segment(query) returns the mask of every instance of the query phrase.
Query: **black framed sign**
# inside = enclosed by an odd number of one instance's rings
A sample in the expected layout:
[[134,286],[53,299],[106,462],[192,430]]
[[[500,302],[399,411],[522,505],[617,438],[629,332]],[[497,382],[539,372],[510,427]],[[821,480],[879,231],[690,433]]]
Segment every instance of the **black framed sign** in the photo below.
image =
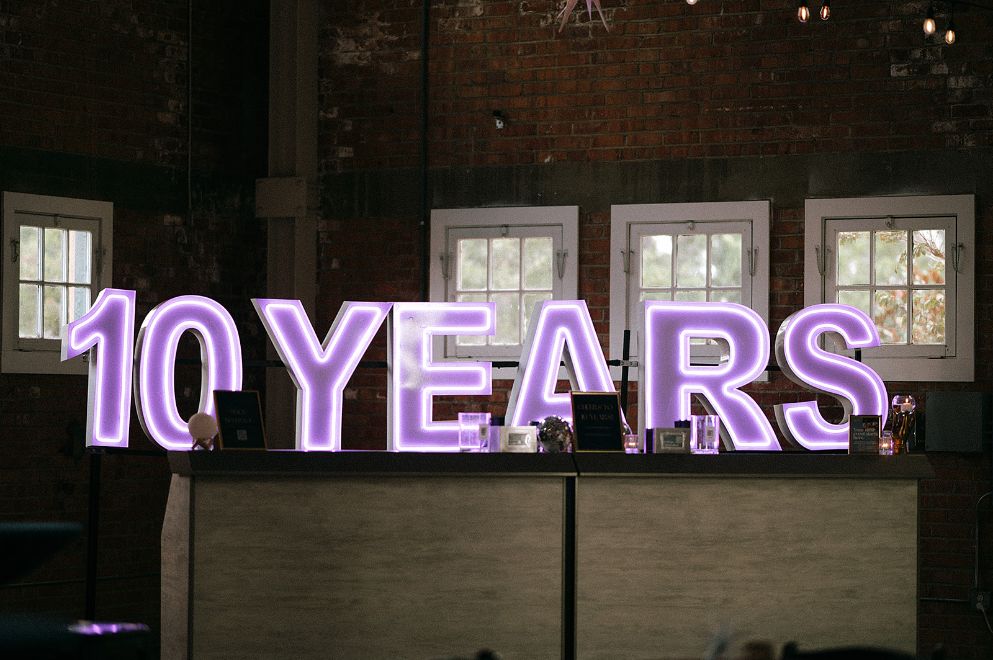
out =
[[218,441],[219,449],[243,449],[262,450],[266,448],[259,393],[251,390],[245,391],[215,390],[213,394],[216,417],[218,421],[219,433]]
[[850,415],[849,422],[849,454],[878,454],[878,450],[881,427],[881,417],[877,415]]
[[623,425],[620,407],[619,394],[615,392],[570,392],[573,419],[574,451],[624,451],[623,440]]

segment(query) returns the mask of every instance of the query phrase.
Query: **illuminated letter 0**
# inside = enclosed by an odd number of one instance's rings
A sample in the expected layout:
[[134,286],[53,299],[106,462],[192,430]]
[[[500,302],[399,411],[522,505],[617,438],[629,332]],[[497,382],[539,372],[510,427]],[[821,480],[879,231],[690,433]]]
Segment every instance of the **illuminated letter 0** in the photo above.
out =
[[389,311],[391,303],[345,302],[321,345],[299,300],[253,299],[253,303],[276,349],[287,368],[296,387],[296,449],[302,451],[321,450],[338,452],[341,448],[341,422],[343,390]]
[[[770,424],[756,402],[739,388],[751,382],[766,369],[770,352],[769,334],[761,317],[751,309],[735,303],[646,301],[642,336],[645,342],[639,394],[639,415],[642,428],[669,427],[676,420],[689,419],[692,394],[701,395],[708,411],[721,417],[721,435],[726,433],[735,449],[777,451],[781,449]],[[690,342],[691,338],[710,338],[723,340],[729,347],[728,360],[718,365],[695,366],[690,363]]]
[[88,370],[88,397],[86,446],[128,447],[135,315],[135,291],[108,288],[101,291],[93,305],[82,317],[68,324],[62,338],[61,359],[65,361],[92,349]]
[[785,375],[798,384],[832,396],[839,400],[845,412],[841,424],[832,424],[823,419],[814,401],[775,405],[777,421],[783,433],[805,448],[813,450],[843,449],[849,446],[848,425],[850,414],[880,415],[884,425],[888,413],[886,389],[880,377],[868,366],[849,358],[831,353],[818,346],[818,337],[827,332],[838,333],[849,348],[865,348],[879,346],[880,340],[873,320],[858,309],[844,305],[822,304],[809,307],[790,315],[779,328],[776,340],[777,361]]
[[167,450],[189,450],[193,443],[185,421],[179,416],[175,395],[175,360],[180,336],[187,331],[191,331],[200,344],[202,367],[199,411],[213,414],[212,391],[217,390],[240,390],[242,383],[241,347],[237,328],[229,313],[217,302],[205,297],[189,295],[173,298],[153,308],[144,321],[138,335],[137,348],[138,373],[134,383],[140,422],[147,435]]
[[511,425],[524,425],[554,414],[570,422],[572,418],[569,393],[555,393],[560,361],[564,361],[572,389],[582,391],[615,392],[604,356],[585,302],[586,301],[545,301],[534,309],[527,338],[523,346],[518,373],[509,398],[507,416]]
[[431,359],[432,337],[436,335],[495,335],[494,303],[394,303],[388,322],[388,361],[390,374],[388,384],[388,450],[405,451],[459,451],[457,421],[432,422],[432,401],[434,395],[489,395],[492,388],[490,363],[468,362],[434,363]]

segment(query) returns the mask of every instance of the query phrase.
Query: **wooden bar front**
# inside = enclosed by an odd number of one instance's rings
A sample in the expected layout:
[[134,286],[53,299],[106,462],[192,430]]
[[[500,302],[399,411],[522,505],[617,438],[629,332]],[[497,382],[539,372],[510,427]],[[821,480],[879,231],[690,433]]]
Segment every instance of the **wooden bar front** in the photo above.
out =
[[323,657],[468,657],[490,647],[507,658],[700,657],[717,628],[729,627],[737,640],[797,641],[805,648],[847,644],[876,644],[913,652],[916,647],[917,556],[917,479],[931,474],[925,456],[880,457],[802,454],[691,456],[325,453],[171,453],[174,474],[162,537],[162,658]]

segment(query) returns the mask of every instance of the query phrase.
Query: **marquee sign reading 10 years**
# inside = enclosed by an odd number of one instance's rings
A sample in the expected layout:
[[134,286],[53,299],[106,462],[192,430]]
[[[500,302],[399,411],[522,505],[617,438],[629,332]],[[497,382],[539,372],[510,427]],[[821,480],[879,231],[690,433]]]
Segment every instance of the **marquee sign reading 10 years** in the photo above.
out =
[[[491,363],[433,360],[433,337],[444,335],[494,335],[496,322],[493,303],[420,303],[344,302],[322,343],[298,300],[256,299],[251,300],[297,389],[295,447],[302,451],[336,451],[341,449],[341,418],[344,388],[384,320],[388,329],[387,407],[389,451],[459,451],[457,421],[432,419],[433,396],[491,394]],[[87,433],[87,446],[127,447],[132,387],[142,427],[151,439],[168,450],[189,450],[194,443],[177,408],[174,380],[175,360],[180,337],[189,331],[200,344],[202,367],[200,411],[213,414],[212,391],[242,389],[242,361],[239,334],[231,315],[217,302],[201,296],[177,296],[157,306],[145,317],[134,345],[135,291],[105,288],[86,315],[69,324],[63,334],[62,360],[90,352]],[[736,449],[777,451],[781,449],[766,415],[742,388],[765,371],[771,352],[769,330],[755,311],[734,303],[645,301],[641,325],[642,348],[639,395],[639,428],[670,426],[673,420],[688,418],[693,395],[722,420],[722,431]],[[775,344],[776,362],[790,379],[811,391],[829,394],[840,401],[846,413],[841,424],[826,422],[814,401],[776,405],[776,421],[785,435],[811,451],[847,448],[849,414],[888,415],[886,390],[880,377],[867,365],[820,348],[819,339],[825,332],[838,334],[849,348],[868,348],[880,343],[874,323],[852,306],[815,305],[792,314],[779,328]],[[508,403],[507,424],[518,425],[553,414],[570,420],[569,394],[555,391],[562,361],[574,390],[614,391],[613,383],[584,301],[546,301],[535,307]],[[717,365],[692,365],[690,359],[691,339],[717,339],[726,353]]]

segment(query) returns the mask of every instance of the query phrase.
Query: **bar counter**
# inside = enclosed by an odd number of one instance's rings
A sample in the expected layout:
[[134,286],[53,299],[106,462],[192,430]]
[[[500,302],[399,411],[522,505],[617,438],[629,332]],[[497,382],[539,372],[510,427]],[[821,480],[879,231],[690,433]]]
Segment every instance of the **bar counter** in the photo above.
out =
[[490,647],[507,658],[701,657],[717,630],[729,630],[736,641],[799,642],[804,649],[863,643],[915,652],[917,583],[917,483],[933,475],[927,457],[789,453],[728,453],[715,456],[597,454],[429,454],[374,452],[313,453],[307,452],[171,452],[172,482],[162,536],[162,658],[317,657],[456,657]]

